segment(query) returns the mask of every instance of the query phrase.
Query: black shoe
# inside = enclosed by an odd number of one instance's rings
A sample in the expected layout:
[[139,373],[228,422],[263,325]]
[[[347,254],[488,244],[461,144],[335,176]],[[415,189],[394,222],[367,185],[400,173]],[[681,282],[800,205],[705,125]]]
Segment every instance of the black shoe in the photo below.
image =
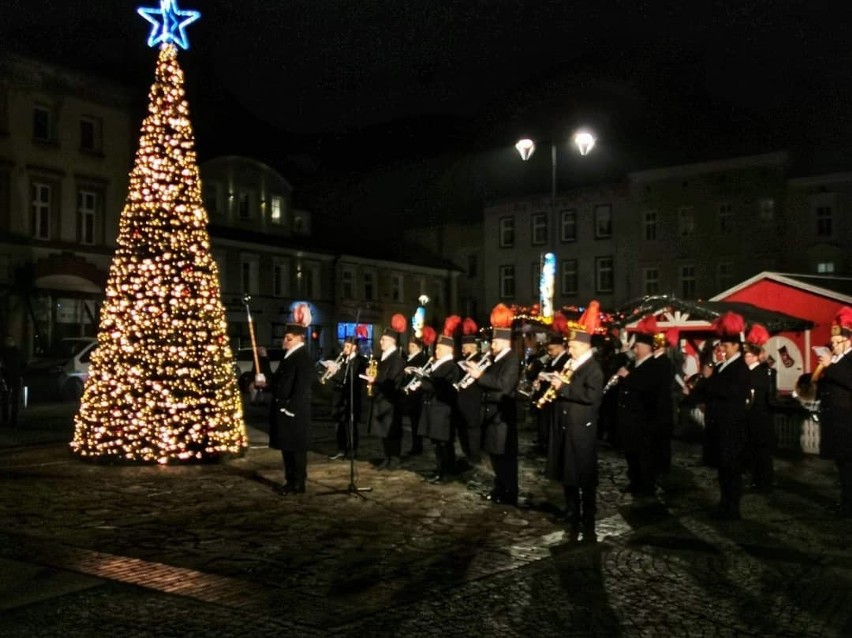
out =
[[486,500],[490,501],[493,504],[502,505],[517,506],[517,496],[511,496],[499,494],[496,494],[492,492],[486,496]]
[[344,458],[347,456],[345,451],[338,451],[337,453],[333,455],[328,457],[329,460],[339,460]]
[[437,484],[442,483],[444,482],[444,478],[443,476],[439,474],[435,474],[427,479],[427,482],[431,484]]
[[584,527],[582,530],[582,537],[580,542],[584,544],[593,544],[597,543],[597,536],[595,532],[594,527]]
[[296,494],[302,494],[306,492],[306,488],[304,483],[298,483],[293,486],[291,493]]
[[408,452],[407,451],[405,456],[408,457],[419,456],[423,454],[423,448],[412,448]]
[[396,470],[400,468],[401,463],[401,459],[398,457],[391,457],[388,462],[387,468],[386,469],[390,471]]
[[294,491],[294,484],[289,483],[277,486],[274,488],[274,492],[279,495],[288,495]]
[[390,464],[390,459],[384,459],[380,464],[376,466],[376,470],[381,471],[387,470],[389,468]]

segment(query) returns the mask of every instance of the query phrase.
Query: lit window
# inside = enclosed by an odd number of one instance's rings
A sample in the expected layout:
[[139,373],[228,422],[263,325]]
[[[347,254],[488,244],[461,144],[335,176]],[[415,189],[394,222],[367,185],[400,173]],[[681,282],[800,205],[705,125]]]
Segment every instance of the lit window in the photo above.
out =
[[270,217],[271,222],[275,224],[282,224],[284,220],[284,199],[280,196],[271,196]]
[[835,272],[835,267],[834,262],[821,262],[817,264],[817,272],[821,274],[830,274]]

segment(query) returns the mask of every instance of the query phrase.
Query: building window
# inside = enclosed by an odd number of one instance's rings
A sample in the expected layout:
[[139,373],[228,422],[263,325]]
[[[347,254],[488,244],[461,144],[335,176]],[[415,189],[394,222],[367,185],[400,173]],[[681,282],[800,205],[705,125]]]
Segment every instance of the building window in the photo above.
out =
[[759,200],[759,218],[762,223],[772,223],[775,219],[775,203],[774,199],[768,198]]
[[404,290],[404,279],[402,274],[394,273],[391,277],[392,281],[391,294],[391,301],[400,302],[403,300]]
[[219,185],[213,182],[202,182],[202,193],[204,206],[209,215],[217,215],[222,212],[221,201],[221,189]]
[[831,274],[835,272],[835,266],[834,262],[819,262],[817,265],[817,273],[824,274]]
[[298,213],[293,215],[293,231],[295,234],[306,235],[310,234],[310,219],[305,213]]
[[32,198],[32,232],[34,238],[42,240],[50,240],[50,217],[52,198],[52,189],[50,185],[36,182],[32,184],[31,194]]
[[610,205],[599,205],[595,207],[595,236],[597,239],[606,238],[610,238],[612,235],[612,213]]
[[603,293],[612,292],[614,287],[614,282],[613,259],[610,255],[606,257],[599,257],[595,258],[596,272],[596,292]]
[[646,211],[644,215],[644,239],[648,241],[653,241],[657,239],[657,211]]
[[36,105],[33,110],[33,139],[37,141],[46,142],[53,141],[53,128],[52,115],[50,109],[44,106]]
[[717,284],[718,290],[722,291],[731,287],[734,283],[734,273],[733,264],[730,262],[721,262],[717,264]]
[[472,254],[467,256],[468,265],[467,272],[468,278],[475,278],[478,273],[478,255]]
[[509,248],[514,246],[515,242],[515,222],[514,217],[502,217],[499,221],[499,247]]
[[258,284],[259,262],[257,256],[251,256],[243,255],[241,258],[241,289],[244,294],[258,294]]
[[832,236],[833,232],[832,223],[833,211],[831,206],[827,205],[822,205],[815,208],[816,220],[816,229],[817,235],[825,237]]
[[689,206],[687,207],[681,207],[678,212],[678,226],[679,236],[684,237],[689,237],[693,235],[695,230],[695,226],[693,208]]
[[680,285],[681,297],[685,299],[691,299],[695,297],[696,293],[696,288],[695,265],[684,265],[680,267]]
[[270,212],[270,221],[274,224],[281,225],[284,221],[284,198],[280,196],[274,195],[271,197]]
[[561,269],[560,284],[561,294],[565,296],[574,295],[578,294],[578,262],[575,258],[570,260],[563,260],[561,263]]
[[576,214],[576,210],[562,210],[560,218],[560,238],[562,242],[571,242],[576,241],[577,237]]
[[280,260],[276,259],[273,266],[273,296],[278,297],[289,297],[290,293],[290,262],[286,260]]
[[250,197],[248,191],[240,191],[238,194],[238,218],[242,220],[247,220],[251,218]]
[[296,271],[298,285],[299,295],[309,299],[316,299],[321,296],[320,283],[320,267],[316,264],[308,264],[304,263],[297,267],[297,273]]
[[350,269],[344,269],[341,274],[341,295],[343,299],[354,299],[354,283],[355,273]]
[[515,269],[514,265],[502,265],[499,269],[499,285],[500,297],[504,299],[512,299],[515,295]]
[[734,231],[733,225],[734,227],[733,206],[729,203],[723,203],[719,205],[718,212],[718,221],[719,233],[723,235],[731,235]]
[[644,295],[658,295],[660,292],[660,286],[659,269],[655,267],[651,268],[645,268],[643,271],[643,279]]
[[98,196],[94,191],[86,190],[79,190],[77,196],[78,222],[77,234],[78,240],[81,244],[90,245],[94,244],[96,240],[95,236]]
[[365,271],[363,274],[363,279],[364,299],[368,301],[373,301],[376,297],[376,274],[372,271]]
[[536,213],[531,216],[531,243],[534,245],[541,245],[546,243],[548,239],[548,225],[547,214],[543,213]]
[[83,116],[80,121],[80,147],[81,151],[98,153],[102,151],[102,121],[98,118],[87,116]]

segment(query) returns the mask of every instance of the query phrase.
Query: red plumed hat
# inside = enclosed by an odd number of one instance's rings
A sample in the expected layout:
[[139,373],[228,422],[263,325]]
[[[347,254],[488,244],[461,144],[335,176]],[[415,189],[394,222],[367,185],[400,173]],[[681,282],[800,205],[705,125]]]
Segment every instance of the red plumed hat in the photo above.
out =
[[430,346],[436,342],[437,336],[435,329],[430,326],[424,326],[422,331],[422,335],[421,340],[424,346]]
[[852,309],[848,306],[843,306],[838,312],[835,318],[831,331],[833,335],[852,336]]
[[511,339],[511,327],[514,319],[514,315],[511,310],[504,304],[500,303],[493,308],[490,317],[490,319],[493,330],[492,338],[499,339]]
[[667,345],[671,348],[677,347],[679,340],[679,330],[676,328],[669,328],[665,333],[665,340]]
[[567,330],[568,326],[568,321],[564,314],[560,312],[553,317],[552,326],[553,332],[561,336],[565,334]]
[[719,336],[721,341],[741,343],[744,339],[745,321],[742,315],[729,311],[718,317],[713,323],[713,327]]
[[462,324],[462,318],[458,315],[450,315],[445,320],[442,333],[447,336],[455,336],[461,328]]
[[763,347],[768,342],[770,335],[766,328],[762,324],[755,323],[752,326],[747,335],[745,340],[747,344],[757,347]]
[[398,342],[400,337],[400,333],[404,332],[407,327],[407,321],[404,315],[397,313],[391,317],[390,327],[385,329],[382,336],[387,336],[392,338]]
[[478,327],[475,321],[471,317],[466,317],[462,323],[462,335],[461,344],[475,344],[477,340]]
[[656,318],[652,315],[647,315],[638,321],[634,334],[636,343],[643,343],[652,347],[655,345],[655,336],[658,332],[658,328]]
[[591,337],[598,329],[600,322],[600,303],[596,300],[592,300],[587,307],[579,319],[575,322],[569,322],[568,326],[570,329],[568,336],[569,341],[573,340],[591,344]]

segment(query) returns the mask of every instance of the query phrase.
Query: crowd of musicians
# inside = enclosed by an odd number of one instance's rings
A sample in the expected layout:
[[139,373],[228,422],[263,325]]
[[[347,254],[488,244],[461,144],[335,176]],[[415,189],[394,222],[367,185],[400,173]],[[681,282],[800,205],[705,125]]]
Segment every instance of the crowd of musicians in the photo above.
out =
[[[695,377],[684,381],[669,353],[670,343],[651,316],[641,320],[620,349],[604,356],[598,340],[600,308],[594,300],[580,319],[569,323],[559,316],[550,327],[542,352],[523,360],[513,346],[512,311],[500,303],[491,313],[491,332],[487,350],[481,352],[478,326],[470,319],[448,316],[439,335],[429,326],[407,340],[405,355],[401,344],[408,323],[397,314],[379,338],[379,351],[367,357],[360,352],[366,333],[348,336],[337,359],[323,362],[322,382],[332,385],[338,451],[330,459],[355,459],[363,417],[368,433],[381,439],[383,457],[376,468],[391,472],[402,465],[403,417],[409,418],[412,444],[406,456],[423,454],[423,439],[430,439],[435,457],[430,483],[443,483],[457,474],[455,444],[458,439],[466,468],[478,468],[486,454],[493,472],[493,486],[483,497],[495,504],[518,506],[518,424],[527,418],[527,408],[535,423],[537,451],[546,456],[546,477],[562,485],[565,500],[559,514],[573,540],[594,542],[598,476],[597,451],[604,437],[623,451],[628,476],[623,489],[639,499],[653,497],[659,488],[658,479],[671,467],[671,441],[678,413],[700,408],[704,427],[702,462],[718,470],[719,504],[710,515],[721,520],[739,520],[744,476],[750,477],[752,490],[767,492],[773,489],[774,408],[777,397],[774,370],[765,362],[764,347],[770,335],[759,323],[748,327],[741,316],[729,312],[714,322],[716,341],[711,341]],[[830,344],[813,375],[821,429],[821,455],[836,462],[840,487],[839,516],[852,514],[852,311],[846,307],[837,314]],[[304,493],[314,366],[304,349],[304,327],[288,323],[285,336],[286,355],[270,383],[272,391],[270,446],[282,450],[286,481],[279,493]]]

